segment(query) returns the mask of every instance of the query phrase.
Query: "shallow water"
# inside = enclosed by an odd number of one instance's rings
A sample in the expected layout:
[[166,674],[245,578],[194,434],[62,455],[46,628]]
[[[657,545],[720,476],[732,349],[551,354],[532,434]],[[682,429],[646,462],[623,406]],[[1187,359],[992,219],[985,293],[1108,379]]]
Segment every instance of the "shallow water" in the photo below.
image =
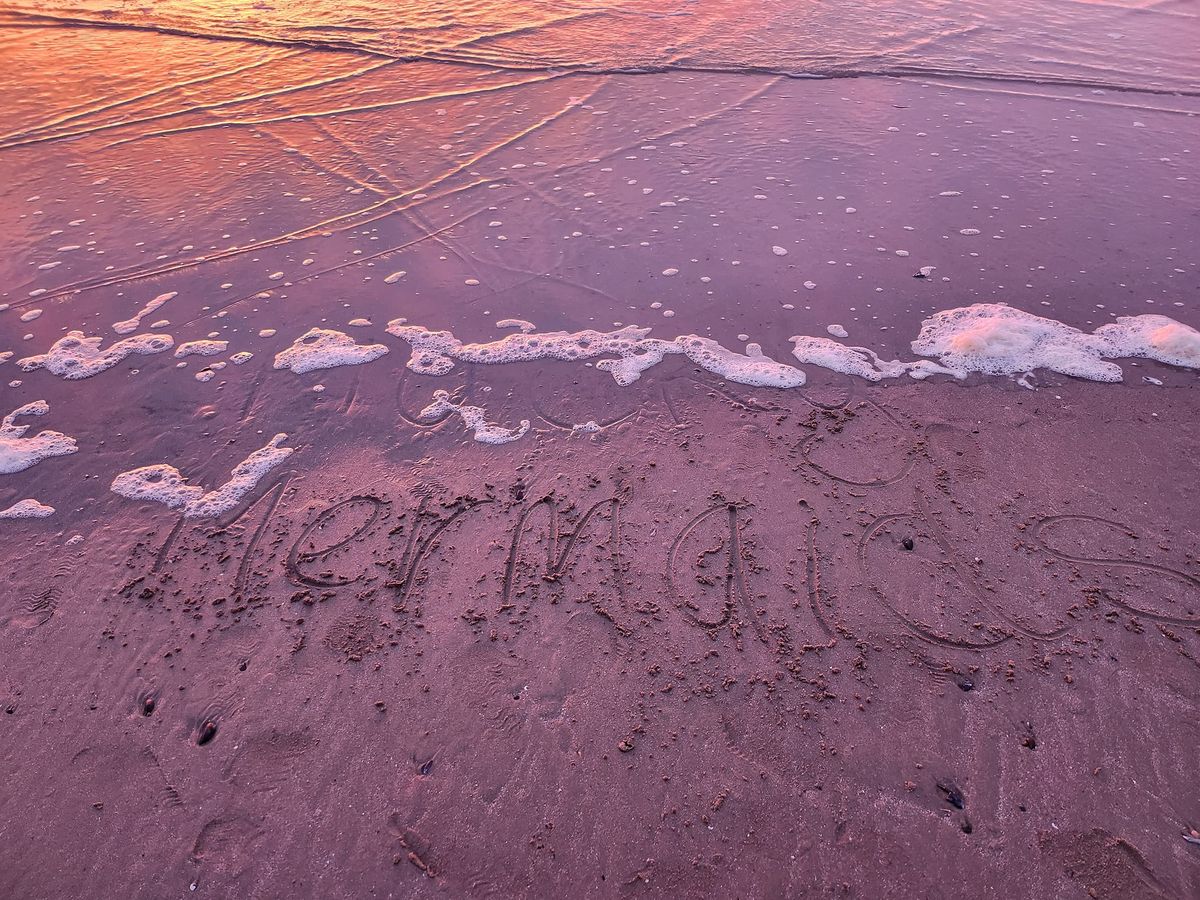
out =
[[985,79],[1064,83],[1146,90],[1195,92],[1200,86],[1200,66],[1193,52],[1200,34],[1196,6],[1187,2],[1091,2],[1087,0],[1018,0],[1010,3],[882,0],[850,4],[764,0],[754,2],[665,0],[619,4],[544,2],[325,3],[163,2],[151,8],[69,3],[14,4],[7,18],[12,25],[107,24],[290,45],[351,49],[385,57],[455,63],[511,70],[709,70],[807,75],[902,74],[956,74]]

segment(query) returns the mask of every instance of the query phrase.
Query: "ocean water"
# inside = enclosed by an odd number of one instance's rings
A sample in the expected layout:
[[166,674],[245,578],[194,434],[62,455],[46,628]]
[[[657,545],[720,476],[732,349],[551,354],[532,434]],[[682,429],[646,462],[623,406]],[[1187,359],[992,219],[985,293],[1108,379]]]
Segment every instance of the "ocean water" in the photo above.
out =
[[[228,393],[246,411],[262,383],[407,352],[393,337],[442,333],[476,362],[600,357],[600,345],[617,348],[594,365],[627,385],[670,356],[742,385],[798,387],[820,369],[870,381],[991,374],[1034,388],[1033,371],[1122,381],[1118,358],[1142,358],[1186,368],[1200,362],[1200,336],[1191,328],[1200,244],[1195,226],[1198,117],[1195,4],[1124,5],[1054,1],[1016,4],[640,3],[630,5],[214,3],[8,5],[0,15],[4,113],[0,157],[6,176],[1,215],[10,250],[0,262],[11,409],[136,360],[157,374],[122,384],[120,406],[134,409],[145,391]],[[434,380],[444,373],[415,351],[406,368]],[[923,321],[942,310],[971,309],[947,318],[915,344]],[[571,422],[604,421],[607,412],[581,402]],[[579,350],[579,334],[609,335]],[[534,334],[504,337],[509,321]]]
[[7,4],[6,24],[12,27],[120,26],[260,42],[282,46],[353,50],[383,58],[434,61],[517,71],[713,71],[773,73],[799,77],[818,75],[938,74],[1039,83],[1056,83],[1150,91],[1196,93],[1200,71],[1194,50],[1200,30],[1196,5],[1187,1],[1118,3],[1087,0],[1016,0],[1010,3],[891,0],[850,3],[756,0],[752,2],[677,0],[612,4],[585,2],[310,2],[180,2],[146,4],[58,3]]
[[[658,327],[653,338],[693,334],[729,349],[751,341],[765,360],[778,360],[794,335],[817,341],[805,358],[862,373],[867,351],[904,366],[925,315],[979,303],[1006,303],[1087,334],[1120,316],[1178,314],[1193,302],[1196,271],[1197,18],[1195,4],[1049,3],[639,3],[616,6],[543,3],[379,4],[162,3],[151,6],[47,3],[4,7],[0,38],[7,71],[0,156],[7,177],[2,216],[9,241],[3,293],[13,361],[55,358],[57,337],[74,330],[94,344],[98,332],[161,331],[172,341],[218,340],[242,362],[280,352],[255,335],[353,323],[378,329],[401,314],[421,327],[466,329],[468,341],[507,316],[547,329]],[[834,326],[863,350],[846,353],[825,335]],[[1026,336],[987,352],[1030,354]]]

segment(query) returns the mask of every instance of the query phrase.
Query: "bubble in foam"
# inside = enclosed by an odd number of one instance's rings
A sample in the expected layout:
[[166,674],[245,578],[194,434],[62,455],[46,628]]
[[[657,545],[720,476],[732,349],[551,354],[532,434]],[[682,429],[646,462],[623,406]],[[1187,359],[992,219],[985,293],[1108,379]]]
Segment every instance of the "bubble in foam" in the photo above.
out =
[[450,413],[458,414],[466,427],[473,431],[474,440],[481,443],[496,445],[508,443],[517,440],[526,434],[530,426],[530,420],[521,420],[517,428],[508,428],[487,422],[485,411],[481,407],[457,404],[452,401],[448,392],[444,390],[436,390],[433,396],[433,402],[422,410],[418,417],[428,420],[436,420]]
[[142,334],[120,340],[106,349],[100,349],[103,337],[86,337],[81,331],[73,330],[54,344],[47,353],[20,359],[17,364],[25,371],[33,371],[40,368],[65,379],[74,380],[93,376],[114,366],[132,354],[150,355],[163,352],[174,346],[174,339],[168,334]]
[[43,431],[33,437],[24,437],[31,425],[25,424],[16,424],[16,418],[24,416],[42,416],[50,411],[49,403],[43,400],[37,400],[22,406],[5,416],[0,424],[0,474],[11,474],[25,470],[48,458],[77,453],[78,447],[75,439],[56,431]]
[[56,508],[41,503],[34,499],[24,499],[0,511],[0,519],[11,519],[44,518],[54,514]]
[[281,433],[275,435],[267,445],[257,450],[232,469],[230,480],[214,490],[207,492],[200,486],[187,485],[187,480],[176,467],[166,464],[159,464],[142,467],[118,474],[109,487],[113,492],[127,498],[161,503],[172,509],[181,509],[185,518],[209,518],[221,515],[236,507],[243,497],[250,493],[268,472],[292,454],[296,449],[280,446],[288,435]]
[[336,330],[313,328],[294,341],[293,345],[275,356],[274,369],[289,369],[298,374],[333,367],[363,364],[374,360],[387,353],[389,348],[381,344],[358,345],[349,335]]

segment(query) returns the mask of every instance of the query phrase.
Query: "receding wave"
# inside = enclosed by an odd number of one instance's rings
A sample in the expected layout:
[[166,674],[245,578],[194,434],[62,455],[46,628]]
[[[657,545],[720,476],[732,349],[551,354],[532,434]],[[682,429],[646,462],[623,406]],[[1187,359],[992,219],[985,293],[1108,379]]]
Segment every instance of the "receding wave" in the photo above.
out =
[[1200,18],[1182,9],[1151,4],[1121,5],[1064,0],[1018,0],[1008,3],[878,0],[853,4],[716,1],[700,5],[674,0],[659,0],[633,8],[599,3],[531,2],[518,8],[498,0],[478,0],[453,14],[434,0],[398,5],[369,0],[347,4],[318,0],[297,9],[265,9],[249,2],[223,3],[169,0],[150,9],[115,10],[93,2],[20,4],[0,14],[0,27],[135,28],[206,39],[232,40],[366,54],[400,60],[438,61],[496,69],[576,71],[592,74],[691,71],[780,75],[792,77],[946,76],[1169,94],[1200,94]]

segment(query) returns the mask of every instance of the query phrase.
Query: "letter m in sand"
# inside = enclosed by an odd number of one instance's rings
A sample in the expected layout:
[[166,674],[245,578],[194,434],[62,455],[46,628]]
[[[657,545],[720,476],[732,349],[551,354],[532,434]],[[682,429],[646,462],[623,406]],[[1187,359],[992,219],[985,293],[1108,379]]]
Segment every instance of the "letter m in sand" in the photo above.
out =
[[615,497],[595,503],[572,517],[570,511],[574,504],[561,503],[551,495],[523,506],[513,529],[505,570],[500,611],[516,610],[511,615],[517,621],[525,618],[539,597],[547,597],[550,604],[558,604],[564,597],[564,580],[569,579],[578,589],[573,602],[588,604],[623,633],[629,633],[623,622],[625,610],[625,568],[621,550],[621,500]]

